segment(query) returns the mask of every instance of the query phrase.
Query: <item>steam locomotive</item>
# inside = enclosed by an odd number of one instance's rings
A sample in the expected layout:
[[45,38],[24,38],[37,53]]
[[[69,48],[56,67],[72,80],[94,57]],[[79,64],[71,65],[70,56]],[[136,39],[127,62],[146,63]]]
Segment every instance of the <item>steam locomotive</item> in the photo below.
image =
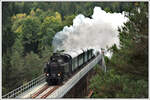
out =
[[82,66],[82,65],[89,61],[91,59],[95,56],[94,51],[93,49],[88,49],[86,50],[76,50],[76,51],[74,50],[61,52],[57,53],[53,53],[53,54],[50,58],[50,59],[46,64],[44,68],[44,72],[46,77],[46,81],[48,84],[49,85],[55,85],[62,84],[64,80],[68,79],[69,77],[79,69],[84,66]]

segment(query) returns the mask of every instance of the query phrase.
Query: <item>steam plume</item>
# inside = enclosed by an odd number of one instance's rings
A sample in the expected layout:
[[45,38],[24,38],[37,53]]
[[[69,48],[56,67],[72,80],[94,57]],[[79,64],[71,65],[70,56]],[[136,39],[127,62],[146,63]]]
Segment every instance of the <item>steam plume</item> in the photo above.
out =
[[73,21],[73,25],[69,26],[65,26],[62,31],[59,32],[54,36],[53,41],[54,50],[63,50],[72,49],[87,48],[91,47],[98,48],[103,48],[110,47],[114,44],[116,44],[118,47],[119,45],[118,28],[119,27],[124,25],[122,24],[128,20],[123,14],[119,13],[107,13],[99,7],[95,7],[93,13],[92,18],[85,17],[84,15],[80,14],[78,16],[77,15]]

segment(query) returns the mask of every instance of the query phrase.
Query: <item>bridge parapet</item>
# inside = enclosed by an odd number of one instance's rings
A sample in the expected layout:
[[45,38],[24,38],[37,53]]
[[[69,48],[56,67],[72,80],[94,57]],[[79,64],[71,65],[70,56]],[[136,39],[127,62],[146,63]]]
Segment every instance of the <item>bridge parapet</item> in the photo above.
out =
[[36,85],[44,81],[45,77],[45,75],[44,74],[40,75],[40,76],[36,78],[21,86],[10,92],[5,95],[2,96],[2,98],[14,98],[26,91]]

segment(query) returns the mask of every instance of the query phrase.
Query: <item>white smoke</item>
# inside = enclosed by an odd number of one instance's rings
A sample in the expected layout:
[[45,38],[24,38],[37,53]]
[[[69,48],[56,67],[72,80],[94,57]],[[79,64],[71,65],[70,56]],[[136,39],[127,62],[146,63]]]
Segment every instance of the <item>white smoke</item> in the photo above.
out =
[[73,21],[73,25],[69,26],[65,26],[62,31],[59,32],[54,36],[53,41],[54,50],[65,50],[72,49],[87,48],[91,47],[98,48],[103,48],[110,47],[114,44],[116,44],[118,47],[119,45],[118,28],[119,27],[124,25],[122,24],[128,20],[124,15],[125,14],[117,13],[107,13],[99,7],[95,7],[94,10],[94,14],[93,12],[92,18],[85,17],[84,15],[80,14],[78,16],[77,15]]

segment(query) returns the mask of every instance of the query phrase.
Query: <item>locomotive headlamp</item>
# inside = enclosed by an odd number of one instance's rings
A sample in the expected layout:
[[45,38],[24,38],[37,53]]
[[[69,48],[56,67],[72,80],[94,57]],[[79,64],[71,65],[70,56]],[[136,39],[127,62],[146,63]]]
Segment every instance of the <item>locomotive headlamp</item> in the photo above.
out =
[[60,76],[60,73],[58,73],[58,76]]
[[49,76],[48,72],[46,75]]

